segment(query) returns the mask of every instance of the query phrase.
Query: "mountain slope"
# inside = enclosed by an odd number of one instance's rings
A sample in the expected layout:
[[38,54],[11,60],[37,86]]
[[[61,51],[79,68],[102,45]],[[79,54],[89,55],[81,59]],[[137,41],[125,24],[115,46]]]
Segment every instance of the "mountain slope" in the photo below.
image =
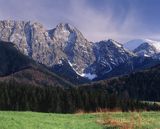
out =
[[95,43],[94,47],[94,51],[96,56],[96,60],[93,65],[92,65],[90,69],[93,70],[93,68],[95,68],[95,72],[98,76],[106,74],[112,72],[112,70],[116,68],[119,65],[125,63],[133,57],[135,56],[137,55],[135,55],[131,52],[127,51],[129,50],[124,49],[122,45],[119,43],[113,40],[109,39],[110,40],[102,41]]
[[34,84],[40,86],[44,86],[48,85],[65,87],[70,86],[72,86],[72,84],[71,84],[59,77],[53,73],[51,73],[48,69],[41,65],[28,58],[28,57],[19,52],[12,43],[4,42],[0,41],[0,80],[3,81],[12,81],[13,79],[21,83],[27,83]]
[[104,80],[104,79],[113,77],[126,75],[137,72],[141,70],[144,70],[154,66],[158,64],[160,64],[160,61],[156,59],[153,59],[149,57],[132,57],[134,58],[129,58],[131,59],[127,61],[127,62],[119,64],[118,66],[114,68],[111,72],[101,75],[97,78],[94,80]]
[[61,64],[58,64],[54,66],[51,70],[52,71],[58,75],[64,78],[66,79],[64,80],[67,80],[72,83],[77,85],[79,84],[88,83],[92,80],[86,79],[88,78],[83,77],[76,72],[72,67],[72,65],[70,65],[70,63],[66,60],[62,60]]
[[20,70],[25,69],[29,67],[33,64],[33,61],[32,61],[27,57],[23,55],[16,49],[14,45],[10,43],[4,42],[1,41],[0,44],[0,61],[1,59],[0,64],[0,76],[5,76],[5,75],[13,73]]
[[149,101],[160,101],[160,86],[159,88],[160,80],[160,65],[158,65],[156,66],[139,72],[133,73],[129,75],[118,77],[113,78],[106,80],[101,81],[86,85],[82,85],[84,86],[95,87],[98,91],[98,89],[109,90],[111,94],[112,93],[120,96],[133,98],[135,99]]
[[143,39],[140,39],[136,40],[132,40],[124,44],[124,47],[132,51],[139,56],[154,57],[152,58],[159,59],[160,57],[158,56],[160,52],[160,42],[158,41],[156,41],[148,39],[145,39],[141,40]]
[[15,81],[20,84],[25,84],[37,86],[48,86],[65,87],[69,87],[74,86],[74,85],[66,81],[55,74],[54,74],[43,68],[43,69],[33,67],[29,67],[31,68],[28,68],[15,72],[12,74],[0,77],[0,81],[10,82]]
[[134,50],[134,54],[135,53],[140,56],[145,56],[149,57],[160,58],[156,55],[160,53],[160,42],[156,41],[149,40],[143,43]]
[[123,47],[123,45],[115,41],[110,39],[110,40],[98,42],[95,45],[94,50],[96,57],[96,61],[90,68],[92,69],[89,71],[95,70],[95,74],[98,76],[92,80],[101,80],[112,77],[128,74],[140,70],[144,69],[149,68],[157,64],[159,64],[160,61],[155,59],[144,57],[140,57],[133,53],[134,52],[129,51]]

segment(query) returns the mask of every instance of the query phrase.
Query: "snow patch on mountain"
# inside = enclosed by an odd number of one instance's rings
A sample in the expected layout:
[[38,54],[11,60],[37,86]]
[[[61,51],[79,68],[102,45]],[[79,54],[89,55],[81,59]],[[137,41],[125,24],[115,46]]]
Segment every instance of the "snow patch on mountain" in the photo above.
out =
[[68,60],[68,62],[69,64],[76,73],[76,74],[81,75],[81,74],[77,72],[75,68],[74,68],[72,63]]
[[78,75],[82,77],[89,78],[87,79],[92,80],[98,76],[95,74],[87,73],[83,73],[81,74],[78,72],[76,70],[73,66],[73,65],[69,60],[68,62],[69,64],[76,73]]
[[90,80],[92,80],[96,78],[98,76],[96,74],[86,73],[82,73],[81,76],[89,79]]
[[157,52],[160,52],[160,41],[150,40],[152,39],[146,39],[146,42],[150,44],[151,45],[156,48]]

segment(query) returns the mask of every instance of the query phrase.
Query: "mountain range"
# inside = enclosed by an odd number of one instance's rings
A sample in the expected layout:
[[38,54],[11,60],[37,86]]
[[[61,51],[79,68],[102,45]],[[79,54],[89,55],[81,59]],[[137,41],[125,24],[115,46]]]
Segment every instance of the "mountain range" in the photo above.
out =
[[[56,74],[59,76],[72,83],[77,84],[100,80],[116,76],[127,74],[151,67],[160,63],[159,58],[160,60],[159,47],[158,49],[160,43],[147,40],[141,42],[133,49],[129,49],[131,42],[124,45],[112,39],[99,41],[100,42],[91,42],[87,40],[77,28],[71,25],[66,23],[62,23],[58,24],[55,28],[48,30],[41,24],[36,22],[24,21],[16,21],[7,20],[3,21],[0,21],[0,40],[6,42],[12,42],[15,49],[17,49],[28,60],[32,60],[35,64],[41,65],[42,69],[46,69],[50,74]],[[9,73],[20,71],[16,67],[20,68],[28,66],[26,62],[24,66],[23,64],[19,67],[18,64],[13,71],[9,71]],[[6,61],[4,58],[4,62]],[[11,62],[8,64],[12,64]]]

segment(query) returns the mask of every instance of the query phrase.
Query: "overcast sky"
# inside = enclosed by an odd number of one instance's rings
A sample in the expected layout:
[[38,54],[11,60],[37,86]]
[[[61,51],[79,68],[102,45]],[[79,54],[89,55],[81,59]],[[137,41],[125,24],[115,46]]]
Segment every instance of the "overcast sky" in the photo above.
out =
[[37,21],[43,24],[47,29],[51,29],[55,27],[58,23],[62,22],[66,22],[71,24],[78,28],[84,35],[88,40],[93,41],[97,41],[112,38],[121,42],[125,42],[131,39],[144,38],[148,38],[160,40],[160,0],[0,0],[0,19],[3,20],[9,19],[16,20],[26,20]]

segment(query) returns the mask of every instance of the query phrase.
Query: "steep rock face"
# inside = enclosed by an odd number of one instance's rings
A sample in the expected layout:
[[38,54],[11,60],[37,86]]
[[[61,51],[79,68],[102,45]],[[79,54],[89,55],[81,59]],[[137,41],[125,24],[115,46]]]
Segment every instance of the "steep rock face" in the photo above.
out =
[[56,64],[62,63],[61,62],[61,60],[67,59],[72,65],[72,66],[78,73],[82,74],[85,69],[95,61],[95,59],[92,48],[92,44],[86,40],[80,32],[74,27],[68,24],[60,24],[54,29],[50,30],[46,30],[41,24],[22,21],[16,22],[18,21],[0,21],[0,40],[5,41],[9,41],[15,43],[19,50],[26,55],[30,56],[32,58],[38,62],[46,65],[50,67],[52,67]]
[[132,57],[136,56],[136,55],[123,48],[123,46],[119,43],[115,41],[110,39],[111,40],[103,41],[102,41],[95,43],[94,47],[94,51],[96,56],[96,61],[91,68],[92,71],[94,67],[96,69],[94,69],[97,75],[101,75],[106,74],[110,72],[116,67],[119,65],[129,61]]
[[[92,43],[88,42],[83,36],[79,30],[78,30],[74,27],[68,24],[64,24],[60,23],[54,30],[51,30],[49,31],[51,39],[52,39],[54,43],[58,48],[65,56],[65,59],[67,59],[74,69],[80,74],[82,74],[86,68],[90,66],[95,60],[95,57],[92,48]],[[64,60],[64,57],[57,55],[59,59],[63,58]]]
[[26,24],[25,22],[21,22],[7,21],[1,21],[0,24],[0,38],[2,41],[6,41],[7,43],[7,41],[16,42],[17,47],[23,52],[23,53],[28,54],[28,47],[26,41],[27,43],[26,39],[27,41],[25,34],[24,27],[25,29],[25,24]]
[[22,53],[31,57],[38,62],[44,64],[48,66],[52,66],[54,61],[54,55],[55,55],[53,50],[54,50],[52,46],[51,48],[49,43],[50,39],[49,40],[48,34],[42,25],[38,23],[34,23],[22,21],[1,21],[0,24],[0,40],[9,42],[13,42]]

